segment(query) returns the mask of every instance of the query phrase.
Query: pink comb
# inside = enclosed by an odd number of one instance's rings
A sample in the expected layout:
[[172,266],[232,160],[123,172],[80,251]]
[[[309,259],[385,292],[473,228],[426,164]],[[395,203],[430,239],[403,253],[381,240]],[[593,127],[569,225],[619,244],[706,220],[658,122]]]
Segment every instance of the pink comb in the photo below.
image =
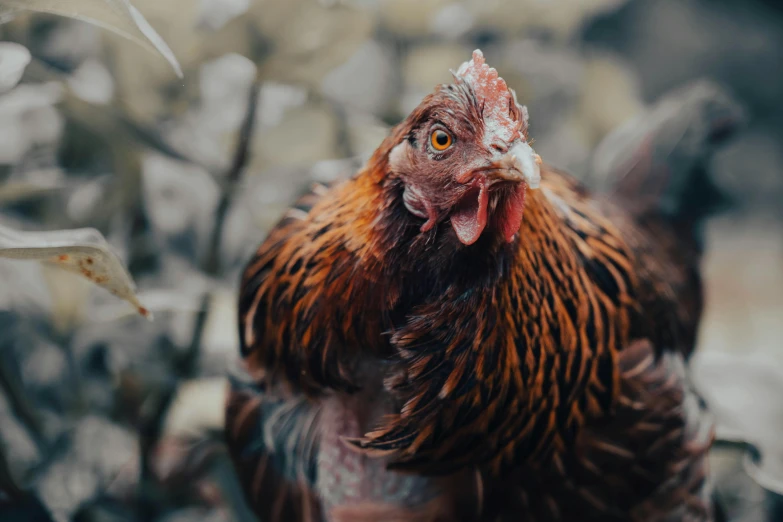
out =
[[522,122],[514,120],[510,112],[510,107],[516,104],[513,93],[495,69],[488,66],[481,51],[474,50],[471,61],[463,63],[454,75],[457,80],[468,83],[472,88],[479,102],[483,107],[483,114],[485,125],[485,140],[493,141],[499,139],[507,143],[511,142],[526,123],[526,111],[522,111],[521,115]]

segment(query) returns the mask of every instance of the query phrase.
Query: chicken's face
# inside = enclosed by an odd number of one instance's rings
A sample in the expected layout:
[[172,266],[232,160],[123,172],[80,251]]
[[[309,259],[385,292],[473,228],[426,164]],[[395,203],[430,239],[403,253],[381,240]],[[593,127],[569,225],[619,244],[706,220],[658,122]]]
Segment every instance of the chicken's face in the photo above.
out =
[[528,188],[537,188],[540,178],[538,165],[540,160],[527,142],[527,110],[516,102],[515,95],[493,69],[487,66],[480,51],[475,51],[472,60],[463,64],[454,75],[455,83],[441,86],[424,100],[403,124],[407,131],[403,140],[391,149],[388,160],[390,174],[402,181],[404,205],[411,214],[424,220],[420,231],[427,232],[441,222],[449,221],[457,239],[464,245],[474,244],[483,233],[497,233],[506,241],[511,241],[520,227],[524,207],[525,193]]

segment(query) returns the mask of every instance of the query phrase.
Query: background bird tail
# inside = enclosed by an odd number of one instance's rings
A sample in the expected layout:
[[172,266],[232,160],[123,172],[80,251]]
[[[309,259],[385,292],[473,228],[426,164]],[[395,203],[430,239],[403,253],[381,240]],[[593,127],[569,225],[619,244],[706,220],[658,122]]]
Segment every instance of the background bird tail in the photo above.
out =
[[281,400],[267,395],[263,385],[247,384],[232,379],[226,407],[226,441],[248,501],[260,520],[267,522],[318,522],[322,520],[319,503],[311,488],[315,480],[315,457],[317,450],[317,440],[315,433],[318,410],[304,399]]
[[743,112],[738,103],[722,89],[712,82],[701,81],[689,85],[666,96],[643,113],[606,136],[594,153],[590,181],[600,190],[609,194],[636,215],[654,213],[678,220],[697,224],[706,217],[727,207],[731,199],[718,187],[709,170],[710,161],[714,152],[738,131],[744,120]]

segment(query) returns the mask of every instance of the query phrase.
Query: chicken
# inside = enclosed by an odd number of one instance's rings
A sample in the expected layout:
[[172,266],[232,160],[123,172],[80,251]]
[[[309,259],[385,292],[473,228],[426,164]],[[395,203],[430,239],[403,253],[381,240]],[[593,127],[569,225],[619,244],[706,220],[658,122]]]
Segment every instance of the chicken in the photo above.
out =
[[241,282],[239,314],[241,349],[252,382],[234,382],[227,406],[226,438],[249,500],[263,521],[510,521],[713,520],[706,457],[713,431],[686,379],[686,361],[694,346],[701,307],[698,228],[706,214],[689,212],[688,201],[706,181],[703,152],[734,128],[738,114],[727,100],[692,105],[711,107],[691,141],[702,148],[687,157],[689,169],[670,169],[653,127],[648,137],[627,139],[634,154],[603,169],[614,190],[597,199],[570,176],[542,163],[530,145],[527,110],[478,51],[454,73],[454,83],[437,87],[384,141],[358,175],[329,187],[315,185],[272,231],[248,265]]

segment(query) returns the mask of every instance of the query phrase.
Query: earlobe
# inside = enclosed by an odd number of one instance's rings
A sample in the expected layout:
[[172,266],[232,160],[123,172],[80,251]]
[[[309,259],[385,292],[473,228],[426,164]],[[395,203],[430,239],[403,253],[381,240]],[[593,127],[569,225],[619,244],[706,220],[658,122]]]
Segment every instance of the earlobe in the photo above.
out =
[[398,174],[404,170],[403,165],[411,163],[411,153],[413,149],[409,141],[406,138],[394,147],[389,154],[389,165],[393,173]]

